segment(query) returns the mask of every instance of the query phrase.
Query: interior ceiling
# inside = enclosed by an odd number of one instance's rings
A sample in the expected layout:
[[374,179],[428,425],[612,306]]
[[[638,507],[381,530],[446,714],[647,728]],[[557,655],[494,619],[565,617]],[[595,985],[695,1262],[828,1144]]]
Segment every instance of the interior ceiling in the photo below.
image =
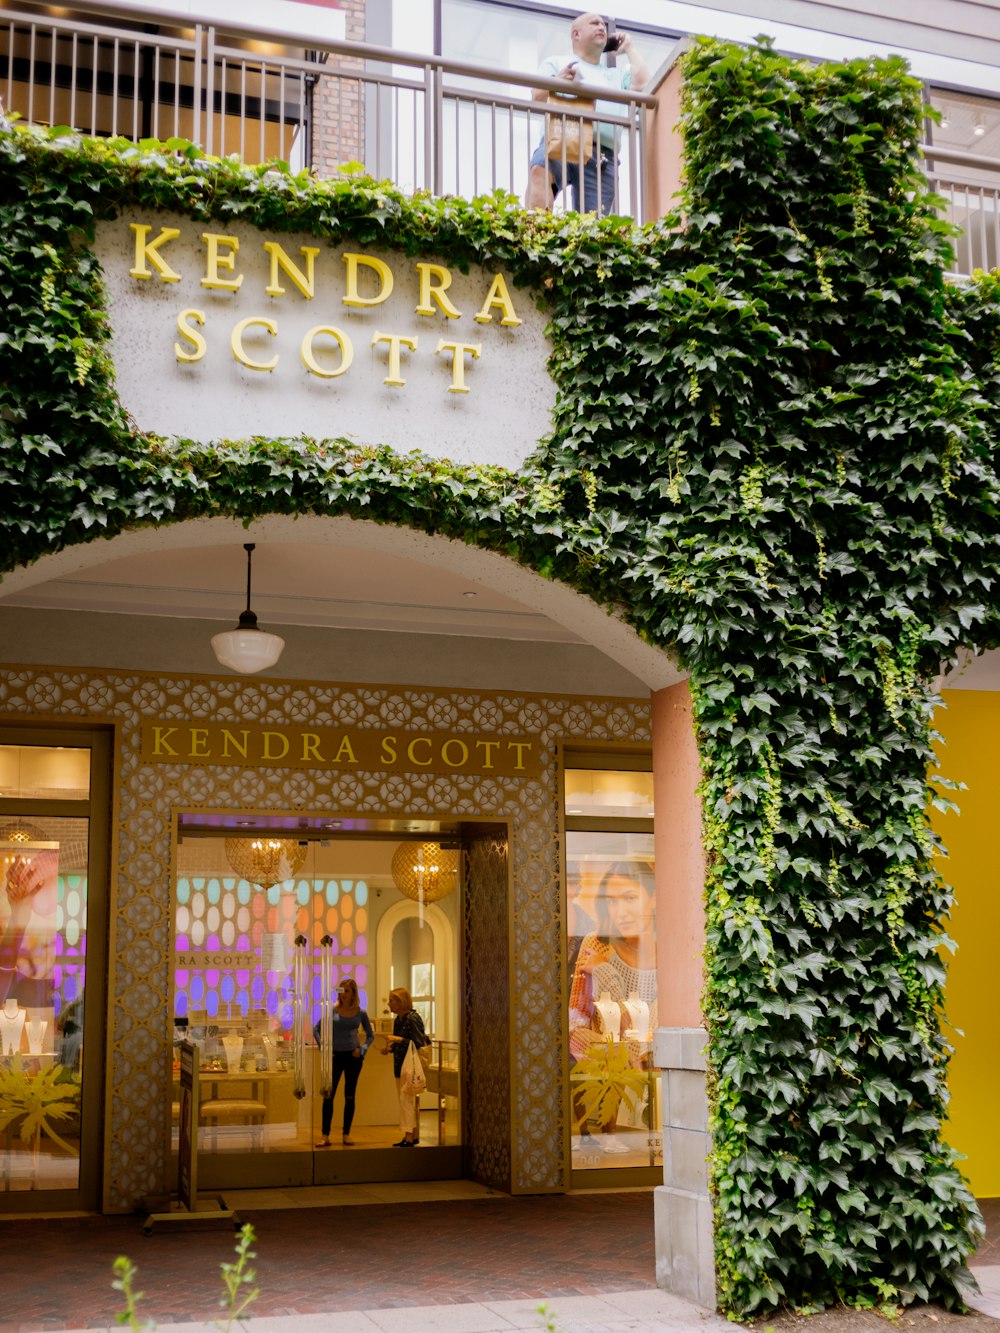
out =
[[[304,543],[293,545],[258,545],[253,553],[252,607],[262,628],[291,625],[572,643],[585,642],[580,636],[542,614],[473,580],[410,559],[359,548]],[[0,598],[0,606],[203,619],[225,629],[234,627],[246,603],[246,556],[241,544],[224,547],[194,547],[166,553],[147,553],[119,559]]]

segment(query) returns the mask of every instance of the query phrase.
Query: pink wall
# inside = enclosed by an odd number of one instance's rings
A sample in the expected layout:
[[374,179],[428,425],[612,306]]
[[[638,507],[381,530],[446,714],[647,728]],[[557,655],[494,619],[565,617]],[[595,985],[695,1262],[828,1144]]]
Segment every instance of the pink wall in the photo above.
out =
[[701,829],[701,808],[696,789],[701,777],[693,725],[691,697],[686,681],[652,694],[652,720],[657,908],[658,1024],[662,1027],[700,1027],[702,1023],[700,1000],[703,986],[704,911],[703,902],[705,867]]

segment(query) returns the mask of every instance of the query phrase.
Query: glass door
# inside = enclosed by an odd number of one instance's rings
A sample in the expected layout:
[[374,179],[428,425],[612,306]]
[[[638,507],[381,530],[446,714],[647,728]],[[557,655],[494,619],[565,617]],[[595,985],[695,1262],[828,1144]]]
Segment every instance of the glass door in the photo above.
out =
[[[429,883],[436,856],[419,854],[420,844],[386,838],[299,836],[266,821],[219,830],[198,827],[194,816],[180,818],[174,865],[174,957],[171,1032],[175,1076],[169,1126],[173,1151],[178,1144],[180,1044],[186,1037],[198,1045],[199,1083],[198,1130],[199,1180],[216,1188],[345,1179],[385,1179],[414,1173],[392,1154],[393,1167],[374,1161],[401,1139],[400,1100],[394,1069],[390,991],[404,990],[433,1044],[417,1113],[421,1148],[460,1148],[457,956],[460,921],[457,851],[450,882]],[[357,1021],[332,1019],[340,987],[354,982],[362,1015]],[[426,867],[414,893],[404,871],[409,862]]]
[[[89,1034],[100,1032],[103,1000],[104,849],[93,847],[91,801],[105,782],[94,770],[95,744],[82,743],[79,733],[66,735],[67,745],[39,744],[41,733],[34,733],[31,743],[5,742],[13,733],[0,737],[0,1192],[4,1211],[98,1206],[101,1046]],[[104,738],[96,742],[102,759],[107,758]]]

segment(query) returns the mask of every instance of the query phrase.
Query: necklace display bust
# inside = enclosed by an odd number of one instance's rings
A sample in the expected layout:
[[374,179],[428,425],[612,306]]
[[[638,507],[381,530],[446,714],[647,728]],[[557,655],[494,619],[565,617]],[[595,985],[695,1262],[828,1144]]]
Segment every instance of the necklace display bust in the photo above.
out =
[[42,1054],[45,1034],[48,1026],[47,1022],[36,1013],[27,1010],[27,1023],[26,1027],[28,1040],[28,1053],[35,1055]]
[[628,1026],[635,1039],[642,1041],[647,1041],[651,1040],[650,1027],[650,1007],[641,997],[638,992],[632,991],[623,1003],[623,1008],[627,1016]]
[[602,991],[595,1004],[595,1012],[597,1017],[598,1029],[611,1039],[616,1040],[620,1039],[621,1025],[621,1009],[619,1005],[612,997],[610,991]]
[[21,1010],[16,1000],[8,998],[0,1012],[0,1055],[14,1054],[20,1051],[22,1037],[25,1021],[25,1011]]

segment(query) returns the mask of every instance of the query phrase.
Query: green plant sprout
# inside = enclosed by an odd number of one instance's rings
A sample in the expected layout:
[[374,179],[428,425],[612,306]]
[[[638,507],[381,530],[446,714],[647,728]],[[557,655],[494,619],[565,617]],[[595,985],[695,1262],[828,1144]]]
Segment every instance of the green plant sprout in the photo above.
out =
[[542,1327],[546,1333],[560,1333],[559,1327],[555,1313],[546,1301],[542,1301],[536,1307],[536,1311],[540,1318],[542,1323]]
[[[256,1272],[250,1262],[256,1257],[252,1247],[256,1237],[253,1227],[248,1223],[241,1226],[236,1247],[236,1258],[234,1262],[223,1261],[220,1265],[223,1289],[219,1304],[224,1313],[215,1323],[222,1333],[230,1333],[234,1324],[241,1320],[260,1293],[256,1284]],[[138,1307],[144,1293],[134,1290],[138,1267],[127,1256],[119,1256],[113,1263],[114,1280],[111,1287],[124,1295],[125,1309],[115,1314],[115,1323],[127,1326],[135,1333],[149,1333],[157,1327],[154,1321],[140,1317]]]
[[259,1295],[259,1288],[255,1285],[256,1271],[249,1264],[256,1256],[251,1247],[255,1240],[255,1233],[251,1224],[247,1223],[240,1227],[235,1262],[222,1262],[221,1269],[224,1293],[219,1303],[225,1311],[225,1319],[215,1321],[224,1333],[228,1333],[234,1322],[240,1320]]
[[111,1288],[122,1293],[125,1300],[125,1309],[115,1314],[115,1323],[121,1325],[126,1325],[136,1333],[147,1333],[155,1328],[154,1322],[140,1317],[138,1313],[138,1304],[143,1298],[143,1293],[135,1291],[134,1282],[138,1271],[136,1266],[127,1256],[120,1256],[114,1260],[113,1269],[115,1276]]

